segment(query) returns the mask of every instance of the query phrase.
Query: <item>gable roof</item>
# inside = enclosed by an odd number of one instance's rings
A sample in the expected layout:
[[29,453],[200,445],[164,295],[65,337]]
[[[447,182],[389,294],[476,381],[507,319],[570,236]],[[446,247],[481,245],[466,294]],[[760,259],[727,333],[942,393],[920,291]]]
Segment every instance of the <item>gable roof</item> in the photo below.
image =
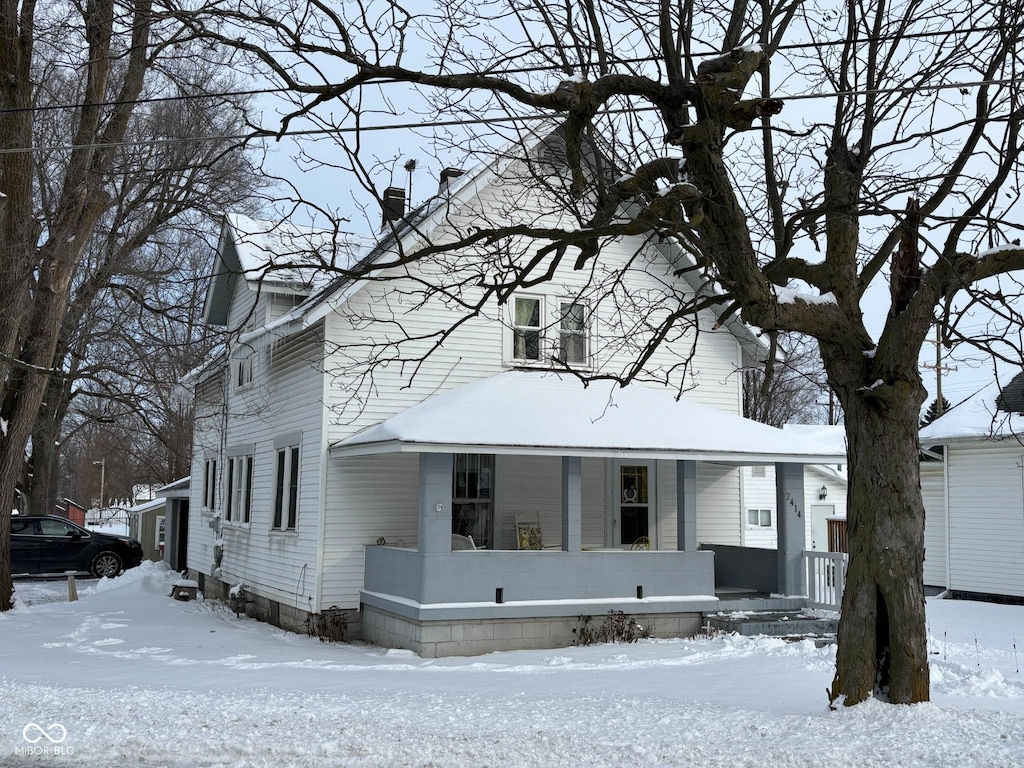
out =
[[370,253],[373,242],[371,238],[336,230],[298,226],[288,221],[261,221],[236,213],[225,215],[214,272],[207,294],[204,315],[207,322],[222,325],[226,323],[232,294],[239,278],[244,279],[250,290],[306,296],[321,290],[331,284],[335,269],[351,269]]
[[996,406],[998,410],[1009,413],[1024,415],[1024,371],[1016,375],[999,393],[996,399]]
[[920,430],[921,444],[990,439],[1002,439],[1020,436],[1024,437],[1024,408],[1015,410],[1024,404],[1024,373],[1016,375],[1001,391],[997,382],[992,382],[969,397]]
[[461,386],[432,397],[331,446],[332,455],[348,456],[398,452],[451,452],[684,459],[745,463],[785,462],[806,463],[834,463],[845,460],[845,453],[805,438],[686,399],[675,399],[669,390],[653,390],[634,383],[624,388],[606,380],[585,385],[575,377],[535,371],[513,370]]
[[[371,247],[367,238],[361,241],[363,248],[352,251],[353,260],[347,265],[338,264],[342,269],[358,270],[367,268],[393,255],[398,245],[404,248],[415,247],[411,242],[440,225],[451,208],[459,208],[469,202],[498,177],[513,163],[534,152],[551,151],[557,156],[557,142],[551,141],[559,129],[555,128],[545,133],[534,131],[527,140],[512,143],[518,152],[499,151],[496,159],[478,165],[468,172],[451,180],[448,185],[397,222]],[[342,305],[365,284],[367,280],[345,275],[337,275],[310,294],[305,300],[270,324],[243,336],[244,342],[268,332],[284,337],[300,332]],[[703,278],[695,258],[682,247],[669,243],[651,243],[675,269],[678,277],[695,293],[716,292],[714,284]],[[722,324],[739,342],[744,352],[750,359],[758,361],[766,357],[768,346],[760,337],[760,331],[744,323],[734,312]],[[275,240],[265,238],[245,252],[251,259],[260,256],[282,264],[281,254],[275,252]],[[258,270],[257,264],[251,264],[249,269]]]

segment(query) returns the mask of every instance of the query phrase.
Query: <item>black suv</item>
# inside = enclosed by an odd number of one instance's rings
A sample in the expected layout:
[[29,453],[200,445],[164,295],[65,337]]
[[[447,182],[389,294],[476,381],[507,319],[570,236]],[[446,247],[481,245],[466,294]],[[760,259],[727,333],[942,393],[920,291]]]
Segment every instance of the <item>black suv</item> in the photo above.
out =
[[143,557],[142,545],[134,539],[88,531],[58,516],[13,516],[11,522],[11,574],[59,574],[69,572],[88,572],[97,577],[114,577],[123,570],[140,564]]

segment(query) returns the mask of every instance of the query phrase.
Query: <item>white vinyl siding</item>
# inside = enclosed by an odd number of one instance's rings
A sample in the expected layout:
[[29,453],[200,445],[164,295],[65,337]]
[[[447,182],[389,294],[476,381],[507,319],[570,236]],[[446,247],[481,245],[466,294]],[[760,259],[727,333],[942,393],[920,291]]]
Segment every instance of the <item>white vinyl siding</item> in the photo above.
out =
[[[222,418],[208,418],[215,444],[210,447],[221,451],[220,467],[227,466],[222,446],[253,445],[253,471],[251,484],[250,525],[237,526],[218,520],[216,514],[201,518],[193,512],[189,528],[189,567],[212,576],[215,553],[212,545],[219,522],[223,551],[218,578],[229,585],[243,583],[251,593],[305,610],[318,607],[313,603],[317,590],[317,556],[319,535],[320,464],[324,417],[322,409],[323,381],[316,364],[323,356],[323,339],[315,329],[276,347],[269,370],[252,386],[239,391],[229,387],[226,434]],[[295,530],[272,531],[277,439],[284,434],[301,435]],[[226,471],[222,468],[221,489],[226,488]]]
[[324,522],[322,606],[336,605],[342,608],[359,608],[359,591],[363,587],[364,547],[384,538],[387,546],[418,547],[418,494],[419,460],[417,454],[387,454],[385,455],[328,460],[327,464],[326,493]]
[[924,583],[930,586],[945,587],[947,576],[946,537],[946,516],[945,481],[943,464],[938,462],[930,462],[921,464],[921,485],[926,517],[925,522],[925,540]]
[[739,476],[737,469],[702,462],[697,464],[697,537],[699,543],[711,543],[733,545],[742,545],[742,533],[743,519],[740,508],[741,500]]
[[949,579],[948,588],[961,591],[1020,596],[1024,596],[1024,494],[1022,490],[1022,447],[1014,440],[1009,440],[1007,445],[948,446]]

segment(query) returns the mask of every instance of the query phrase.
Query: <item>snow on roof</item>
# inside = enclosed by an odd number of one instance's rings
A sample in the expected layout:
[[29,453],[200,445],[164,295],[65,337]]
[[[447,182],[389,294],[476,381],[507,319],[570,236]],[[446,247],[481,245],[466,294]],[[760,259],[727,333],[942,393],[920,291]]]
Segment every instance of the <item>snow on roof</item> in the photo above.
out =
[[839,425],[799,424],[784,424],[783,429],[788,432],[830,447],[838,453],[846,454],[847,450],[845,426]]
[[373,244],[372,239],[349,233],[326,229],[299,226],[287,221],[280,222],[260,221],[234,212],[226,217],[239,262],[238,269],[248,281],[273,285],[290,286],[303,291],[315,290],[326,286],[336,273],[332,270],[350,269],[368,254]]
[[992,382],[919,431],[921,443],[938,443],[952,440],[989,439],[998,439],[1024,435],[1024,415],[1017,413],[1010,413],[997,409],[996,402],[1001,392],[997,382]]
[[508,371],[434,396],[378,424],[331,446],[335,455],[360,455],[404,451],[424,452],[453,451],[555,455],[635,456],[736,461],[831,463],[845,459],[845,452],[778,429],[684,399],[676,400],[668,390],[654,390],[635,384],[622,388],[611,382],[595,382],[586,387],[577,378],[548,372]]
[[137,515],[166,505],[166,498],[158,497],[158,498],[137,504],[127,509],[126,513],[130,515]]
[[162,494],[169,491],[189,490],[191,477],[190,476],[186,476],[156,489],[156,494]]

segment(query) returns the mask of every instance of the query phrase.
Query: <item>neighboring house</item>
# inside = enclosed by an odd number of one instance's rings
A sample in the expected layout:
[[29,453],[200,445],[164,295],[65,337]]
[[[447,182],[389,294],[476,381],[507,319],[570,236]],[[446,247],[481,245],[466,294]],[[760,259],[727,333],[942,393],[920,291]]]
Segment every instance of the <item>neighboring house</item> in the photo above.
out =
[[[187,544],[187,568],[208,595],[224,596],[231,588],[249,613],[283,626],[301,629],[309,614],[342,613],[351,636],[432,656],[569,644],[577,616],[618,609],[639,617],[659,635],[691,634],[699,629],[704,611],[717,611],[716,568],[730,558],[699,549],[698,544],[726,545],[743,578],[741,465],[770,464],[780,467],[777,494],[787,500],[780,526],[781,549],[768,563],[771,591],[806,595],[803,465],[844,461],[842,455],[816,442],[741,418],[740,368],[757,362],[764,348],[750,329],[732,320],[719,327],[711,310],[701,316],[700,333],[686,332],[665,343],[647,363],[647,383],[620,388],[605,381],[584,387],[574,375],[556,372],[553,356],[591,373],[620,372],[634,360],[632,344],[672,305],[708,290],[684,251],[637,236],[604,245],[601,264],[633,264],[612,294],[593,291],[588,271],[559,266],[554,278],[468,320],[421,362],[424,353],[457,316],[458,303],[420,293],[420,270],[473,268],[473,253],[439,264],[411,264],[397,280],[353,280],[316,269],[320,260],[342,267],[386,261],[394,252],[494,217],[498,198],[530,215],[530,193],[511,160],[443,180],[440,194],[412,214],[379,243],[232,216],[225,223],[206,306],[206,319],[238,333],[227,352],[186,378],[195,393],[196,426]],[[404,215],[401,189],[388,189],[385,202]],[[624,344],[621,327],[635,321],[636,329]],[[543,158],[549,147],[542,141],[532,150]],[[459,300],[471,299],[473,288],[463,285]]]
[[[805,468],[804,481],[804,495],[808,521],[805,532],[805,548],[811,551],[846,552],[846,504],[848,484],[845,460],[839,463],[810,465]],[[775,470],[773,466],[755,465],[742,468],[743,496],[744,501],[743,546],[775,549],[777,545],[777,515]],[[846,454],[845,428],[841,426],[785,424],[783,429],[827,446],[837,453]]]
[[921,465],[922,489],[926,511],[925,585],[945,588],[957,596],[985,595],[1024,598],[1024,443],[1024,373],[1020,373],[1001,389],[994,382],[920,430],[920,440],[925,460]]
[[182,572],[187,570],[187,551],[190,502],[190,477],[184,477],[162,487],[156,489],[155,493],[166,500],[165,516],[161,538],[162,544],[163,559],[172,570]]
[[158,562],[163,560],[164,539],[167,503],[167,498],[159,497],[148,501],[142,502],[127,509],[128,521],[128,535],[142,544],[144,559]]

